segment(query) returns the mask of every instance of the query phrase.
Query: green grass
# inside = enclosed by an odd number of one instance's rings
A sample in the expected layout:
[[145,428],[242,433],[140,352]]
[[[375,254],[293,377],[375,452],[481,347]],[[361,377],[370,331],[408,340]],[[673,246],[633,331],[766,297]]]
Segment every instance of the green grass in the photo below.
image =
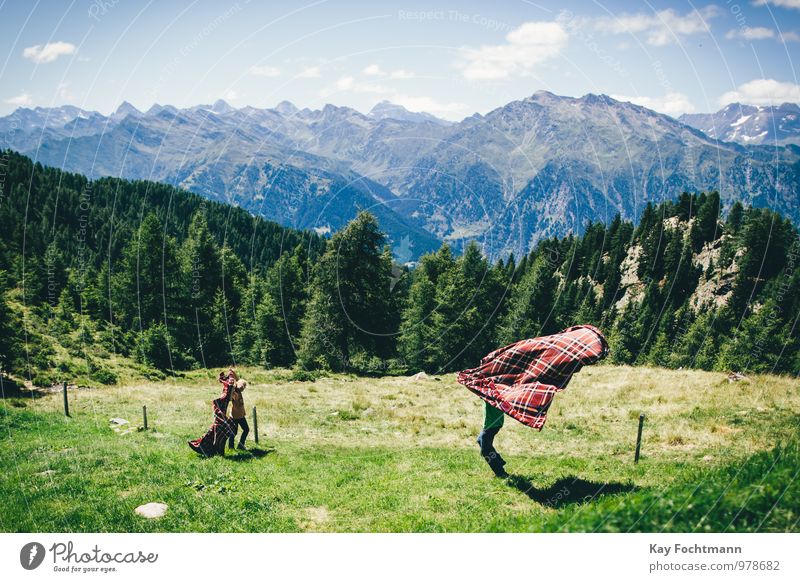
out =
[[[509,420],[495,442],[508,462],[509,480],[493,478],[473,443],[481,421],[481,402],[448,376],[418,381],[402,378],[359,378],[341,375],[294,382],[291,371],[243,370],[251,384],[245,393],[247,409],[258,405],[261,443],[255,454],[236,451],[223,458],[200,459],[185,444],[204,432],[210,422],[210,401],[219,391],[212,375],[198,372],[160,382],[76,390],[71,393],[71,418],[63,418],[60,394],[6,399],[0,409],[0,493],[5,501],[0,518],[0,531],[249,531],[797,531],[800,514],[799,452],[800,381],[766,375],[730,385],[720,373],[602,366],[584,369],[556,399],[541,434]],[[149,521],[134,514],[134,507],[154,500],[170,506],[165,517]],[[638,413],[646,413],[642,460],[632,464]],[[124,435],[109,428],[112,416],[128,419],[134,430]],[[142,405],[147,405],[150,431],[138,431]]]

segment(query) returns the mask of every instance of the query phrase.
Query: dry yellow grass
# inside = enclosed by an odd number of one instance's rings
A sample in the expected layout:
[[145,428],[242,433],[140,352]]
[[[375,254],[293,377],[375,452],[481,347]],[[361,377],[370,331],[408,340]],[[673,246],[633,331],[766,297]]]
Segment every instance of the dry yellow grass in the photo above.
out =
[[[595,528],[595,521],[581,522],[580,497],[561,507],[549,503],[566,484],[572,497],[600,491],[660,490],[675,481],[693,479],[701,470],[734,463],[797,437],[800,414],[800,380],[759,375],[742,382],[729,383],[723,373],[603,366],[585,368],[554,401],[544,430],[540,433],[509,419],[495,442],[515,479],[495,480],[479,456],[474,439],[482,423],[482,401],[456,382],[454,374],[419,380],[405,377],[361,378],[338,375],[311,382],[290,382],[291,370],[239,370],[251,382],[244,395],[249,417],[254,404],[258,409],[261,457],[233,453],[222,459],[200,460],[186,445],[186,440],[203,434],[211,421],[210,402],[220,391],[212,373],[196,372],[166,381],[70,391],[72,419],[63,420],[60,394],[7,403],[0,449],[6,470],[0,478],[0,492],[18,500],[0,524],[7,529],[103,531],[480,531],[486,529]],[[157,523],[141,523],[132,515],[132,507],[155,499],[170,503],[170,513]],[[639,413],[646,415],[641,463],[632,463]],[[128,419],[135,430],[115,432],[108,425],[111,417]],[[145,404],[151,431],[138,432]]]
[[[789,377],[757,376],[730,384],[723,373],[620,366],[598,366],[583,369],[554,401],[545,428],[540,434],[508,418],[496,444],[506,454],[531,456],[570,456],[579,450],[582,458],[632,454],[639,413],[646,414],[643,451],[646,456],[672,460],[715,457],[723,449],[732,449],[744,455],[773,446],[779,437],[774,428],[800,413],[800,381]],[[323,377],[314,382],[297,382],[285,380],[289,373],[244,369],[241,376],[251,379],[245,394],[248,416],[253,405],[258,407],[261,433],[266,440],[292,441],[310,446],[345,444],[350,447],[473,449],[482,418],[482,401],[456,382],[453,374],[416,380],[406,377],[362,378],[343,376]],[[209,401],[220,391],[214,378],[197,374],[186,378],[128,386],[73,391],[70,404],[75,414],[88,414],[104,425],[110,417],[119,416],[141,423],[141,405],[148,405],[150,426],[170,434],[201,434],[209,422]],[[39,400],[34,408],[58,409],[62,403],[56,397]]]

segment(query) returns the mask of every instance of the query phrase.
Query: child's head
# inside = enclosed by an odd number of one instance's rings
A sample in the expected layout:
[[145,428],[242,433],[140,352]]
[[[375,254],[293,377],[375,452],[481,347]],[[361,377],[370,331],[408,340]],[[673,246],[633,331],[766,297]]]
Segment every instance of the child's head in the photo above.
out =
[[246,380],[242,379],[238,379],[235,385],[235,386],[237,390],[242,391],[246,388],[247,384]]

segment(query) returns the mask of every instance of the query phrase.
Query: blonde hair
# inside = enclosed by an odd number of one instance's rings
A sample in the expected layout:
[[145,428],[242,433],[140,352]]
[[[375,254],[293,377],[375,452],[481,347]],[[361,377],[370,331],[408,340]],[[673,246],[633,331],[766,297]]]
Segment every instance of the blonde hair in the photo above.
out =
[[240,379],[236,381],[235,386],[238,390],[242,391],[246,388],[247,384],[247,381],[243,379]]

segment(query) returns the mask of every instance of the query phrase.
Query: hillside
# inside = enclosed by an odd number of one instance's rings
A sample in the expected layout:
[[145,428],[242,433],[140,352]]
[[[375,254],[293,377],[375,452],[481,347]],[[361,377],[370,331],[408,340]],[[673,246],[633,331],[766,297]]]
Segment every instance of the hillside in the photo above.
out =
[[[258,409],[259,445],[249,440],[250,451],[229,451],[224,458],[198,459],[185,442],[206,430],[216,381],[204,372],[163,382],[70,391],[72,418],[64,419],[60,394],[4,399],[0,405],[0,490],[6,502],[0,518],[0,531],[126,532],[169,531],[216,532],[456,532],[491,531],[796,532],[800,482],[795,478],[798,466],[797,423],[800,416],[800,387],[796,379],[756,376],[745,382],[729,383],[723,374],[597,365],[581,371],[554,402],[546,428],[539,433],[510,420],[496,442],[508,462],[509,479],[492,479],[473,442],[481,421],[481,401],[455,382],[453,375],[416,380],[408,377],[368,378],[335,375],[310,382],[291,381],[289,370],[241,369],[251,383],[246,392],[246,406]],[[146,520],[134,514],[134,508],[147,502],[165,502],[170,508],[160,520]],[[640,463],[633,464],[638,414],[646,414]],[[147,405],[149,431],[140,430],[142,406]],[[110,418],[130,421],[115,432]]]
[[[683,191],[719,191],[725,210],[735,201],[776,210],[796,223],[800,221],[799,150],[750,142],[746,145],[717,140],[683,122],[642,107],[592,93],[576,99],[539,91],[529,97],[451,124],[383,102],[367,115],[347,107],[327,105],[318,110],[300,109],[286,102],[273,109],[234,108],[224,102],[181,109],[158,105],[143,113],[124,103],[112,116],[68,108],[20,110],[0,120],[0,129],[9,134],[9,145],[43,163],[78,172],[166,182],[298,228],[312,228],[322,232],[339,230],[361,210],[369,210],[379,218],[400,262],[414,260],[444,240],[460,248],[471,240],[479,240],[491,257],[527,252],[533,244],[547,237],[582,233],[587,221],[609,222],[618,212],[625,219],[637,221],[647,204],[673,199]],[[713,134],[724,140],[735,136]]]
[[215,362],[217,349],[226,360],[224,321],[218,318],[220,309],[239,309],[246,280],[262,282],[271,267],[293,265],[301,277],[307,261],[314,260],[325,247],[325,239],[312,232],[293,230],[254,216],[244,210],[214,202],[164,184],[106,178],[92,181],[83,176],[41,166],[14,152],[4,150],[0,218],[5,226],[0,233],[0,367],[44,387],[59,378],[92,383],[113,383],[123,378],[164,375],[158,369],[195,365],[199,361]]
[[363,212],[328,239],[282,227],[162,184],[106,179],[95,181],[38,165],[15,153],[4,153],[9,163],[0,218],[9,227],[0,232],[0,316],[0,366],[15,378],[44,387],[61,380],[97,385],[225,365],[292,366],[366,374],[439,373],[471,367],[497,346],[590,322],[608,335],[613,363],[740,372],[799,373],[800,239],[792,222],[769,210],[735,204],[721,217],[718,193],[683,194],[675,200],[645,207],[637,225],[616,216],[609,224],[588,223],[582,236],[547,237],[522,256],[493,261],[473,242],[459,254],[447,245],[423,256],[413,270],[397,264],[377,217]]

